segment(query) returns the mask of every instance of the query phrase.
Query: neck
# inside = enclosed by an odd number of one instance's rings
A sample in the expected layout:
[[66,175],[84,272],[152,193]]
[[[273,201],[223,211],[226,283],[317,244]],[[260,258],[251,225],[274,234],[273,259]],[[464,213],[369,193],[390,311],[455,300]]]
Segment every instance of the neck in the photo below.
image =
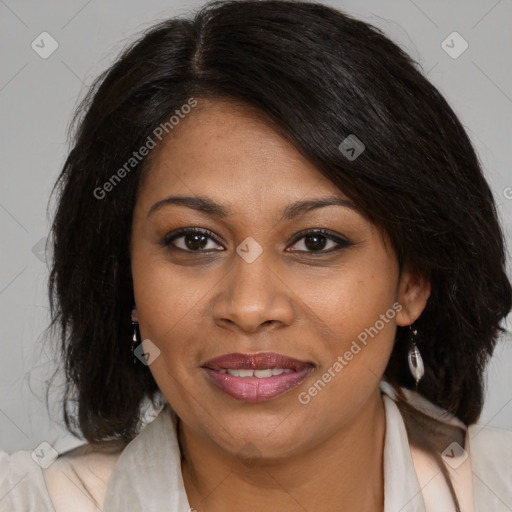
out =
[[385,429],[385,411],[379,388],[350,422],[320,444],[285,459],[243,461],[229,453],[220,451],[217,445],[198,436],[180,422],[179,432],[183,451],[182,472],[186,490],[191,507],[199,512],[224,512],[228,510],[243,510],[247,512],[283,510],[290,511],[340,512],[382,512],[384,505],[383,460]]

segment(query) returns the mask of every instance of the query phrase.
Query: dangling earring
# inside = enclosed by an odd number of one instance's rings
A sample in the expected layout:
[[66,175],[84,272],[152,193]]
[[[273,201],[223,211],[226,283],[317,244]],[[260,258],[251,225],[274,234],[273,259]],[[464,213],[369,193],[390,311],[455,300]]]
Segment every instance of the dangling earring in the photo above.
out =
[[419,381],[420,381],[424,374],[424,365],[422,357],[418,348],[416,344],[416,336],[418,331],[410,326],[410,348],[408,354],[408,362],[410,371],[416,383],[415,386],[417,391]]
[[132,343],[131,350],[133,357],[133,362],[134,366],[137,362],[137,358],[135,356],[135,349],[139,346],[138,325],[138,317],[135,304],[131,310],[132,335]]

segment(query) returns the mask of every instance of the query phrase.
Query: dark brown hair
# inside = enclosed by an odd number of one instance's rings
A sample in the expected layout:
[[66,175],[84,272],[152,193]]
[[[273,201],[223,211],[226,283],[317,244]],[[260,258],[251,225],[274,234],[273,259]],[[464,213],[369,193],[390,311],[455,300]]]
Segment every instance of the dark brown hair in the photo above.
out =
[[[110,439],[131,440],[138,430],[141,400],[153,396],[158,387],[145,365],[132,366],[130,311],[133,301],[129,253],[132,215],[140,179],[147,167],[145,158],[101,200],[94,195],[170,115],[190,98],[228,98],[251,106],[272,120],[286,138],[359,207],[371,221],[389,235],[401,266],[407,263],[431,280],[432,294],[418,322],[418,344],[427,368],[418,390],[429,400],[459,417],[467,425],[476,422],[483,408],[484,369],[493,352],[502,320],[511,309],[511,286],[505,272],[505,250],[493,197],[466,132],[447,102],[410,57],[376,28],[323,5],[305,2],[241,0],[209,3],[190,18],[172,18],[153,27],[122,53],[113,65],[97,79],[76,115],[74,142],[56,186],[58,201],[52,229],[54,256],[49,285],[53,327],[59,326],[67,381],[65,419],[68,426],[92,442]],[[413,387],[407,368],[407,329],[399,328],[386,376],[395,387]],[[350,161],[339,150],[340,143],[352,133],[366,145],[360,157]]]

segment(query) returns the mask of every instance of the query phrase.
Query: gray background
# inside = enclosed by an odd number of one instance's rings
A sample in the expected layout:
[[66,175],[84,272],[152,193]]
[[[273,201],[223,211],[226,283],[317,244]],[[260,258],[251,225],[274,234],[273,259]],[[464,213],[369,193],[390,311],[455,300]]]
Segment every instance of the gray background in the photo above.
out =
[[[2,243],[0,273],[1,350],[0,365],[0,449],[8,451],[33,448],[45,440],[60,450],[75,443],[59,426],[58,389],[52,400],[52,415],[47,412],[44,403],[45,384],[55,365],[51,351],[43,347],[41,335],[48,322],[48,304],[46,296],[47,265],[39,248],[50,226],[46,211],[51,188],[63,163],[68,148],[66,132],[74,108],[94,78],[112,63],[116,55],[135,34],[164,18],[193,11],[201,2],[151,0],[127,1],[76,0],[72,1],[0,0],[0,48],[2,65],[0,69],[1,148],[0,225]],[[326,2],[379,27],[413,56],[456,111],[476,147],[492,187],[509,242],[512,235],[512,214],[511,131],[512,95],[510,62],[512,1],[381,0],[341,1]],[[480,422],[512,430],[512,345],[510,337],[504,337],[489,367],[487,401]],[[447,54],[440,44],[456,30],[470,46],[456,59]],[[30,47],[33,41],[40,42],[41,32],[48,32],[58,43],[58,49],[45,60]],[[461,48],[461,40],[446,41],[456,51]]]

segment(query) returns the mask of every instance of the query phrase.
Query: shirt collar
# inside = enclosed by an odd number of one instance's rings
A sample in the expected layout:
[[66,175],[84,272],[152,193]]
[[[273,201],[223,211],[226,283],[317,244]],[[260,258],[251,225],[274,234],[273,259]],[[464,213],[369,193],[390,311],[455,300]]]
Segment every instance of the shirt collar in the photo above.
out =
[[384,469],[384,493],[385,497],[384,512],[426,512],[425,506],[421,489],[415,470],[404,422],[399,409],[395,402],[396,396],[392,387],[387,381],[382,380],[380,386],[385,407],[386,421],[386,429],[383,459]]
[[143,510],[170,510],[178,512],[187,512],[191,510],[189,505],[181,472],[181,461],[180,450],[177,437],[177,416],[166,404],[159,415],[143,429],[141,433],[129,443],[120,455],[109,481],[103,508],[103,512],[116,512],[120,510],[127,512],[139,512]]

